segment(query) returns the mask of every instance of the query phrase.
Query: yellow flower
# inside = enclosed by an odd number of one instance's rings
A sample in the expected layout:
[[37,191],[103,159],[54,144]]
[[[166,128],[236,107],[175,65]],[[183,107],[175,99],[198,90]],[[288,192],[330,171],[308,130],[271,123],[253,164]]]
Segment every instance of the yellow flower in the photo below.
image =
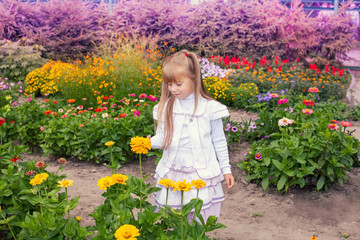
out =
[[129,179],[128,178],[126,175],[118,174],[114,174],[110,177],[115,181],[115,183],[126,185],[125,181]]
[[312,240],[316,240],[318,238],[316,236],[312,236],[311,239]]
[[110,147],[115,144],[114,143],[113,141],[109,141],[104,144],[108,147]]
[[191,190],[192,189],[192,185],[189,183],[185,181],[187,180],[182,180],[184,181],[177,182],[175,185],[173,190],[176,191],[183,191],[187,192]]
[[201,188],[206,187],[206,183],[202,180],[198,179],[200,180],[195,180],[191,181],[192,186],[196,188],[197,189]]
[[69,186],[73,186],[73,182],[75,181],[71,180],[64,179],[60,181],[58,181],[59,185],[57,186],[67,188]]
[[140,236],[139,230],[134,226],[132,225],[126,224],[117,229],[114,235],[115,236],[117,240],[136,240],[136,237]]
[[151,149],[151,143],[150,139],[142,137],[141,137],[135,136],[137,137],[132,138],[130,143],[131,149],[134,152],[138,154],[146,154],[149,152],[147,151]]
[[6,100],[9,100],[13,97],[10,96],[6,96]]
[[99,181],[98,179],[98,184],[97,184],[100,188],[100,190],[104,190],[106,191],[108,187],[109,187],[115,184],[115,183],[114,179],[108,176],[107,176],[103,178],[102,177]]
[[175,184],[176,183],[172,180],[168,179],[162,179],[157,183],[164,186],[167,188],[172,187],[170,188],[174,188]]
[[41,173],[36,175],[35,175],[33,179],[30,180],[30,184],[34,186],[37,185],[41,184],[44,181],[46,181],[49,175],[50,174],[45,173]]
[[77,222],[80,222],[81,221],[81,217],[79,216],[78,216],[75,218]]

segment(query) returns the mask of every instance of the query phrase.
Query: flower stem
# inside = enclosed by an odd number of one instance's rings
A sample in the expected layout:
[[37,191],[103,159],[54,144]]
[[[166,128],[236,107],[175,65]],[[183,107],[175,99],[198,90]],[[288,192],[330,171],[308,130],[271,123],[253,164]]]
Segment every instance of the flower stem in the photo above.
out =
[[167,187],[166,198],[166,206],[168,203],[168,199],[169,187]]
[[[182,217],[181,226],[181,240],[185,239],[183,237],[183,226],[184,220]],[[182,213],[183,203],[183,196],[184,192],[182,189],[181,194],[181,211]]]
[[142,181],[143,183],[142,173],[141,158],[141,154],[139,154],[139,160],[140,176],[140,209],[139,209],[141,213],[142,211],[142,202],[143,198],[142,193]]
[[[68,203],[69,202],[68,199],[68,195],[67,188],[65,188],[66,199]],[[68,210],[68,219],[70,222],[70,210]]]
[[111,158],[111,162],[112,174],[114,174],[114,170],[113,159],[112,149],[110,149]]
[[[9,223],[7,223],[7,224],[14,239],[16,240],[16,238],[11,227]],[[3,217],[5,221],[7,220],[5,219],[7,218]]]

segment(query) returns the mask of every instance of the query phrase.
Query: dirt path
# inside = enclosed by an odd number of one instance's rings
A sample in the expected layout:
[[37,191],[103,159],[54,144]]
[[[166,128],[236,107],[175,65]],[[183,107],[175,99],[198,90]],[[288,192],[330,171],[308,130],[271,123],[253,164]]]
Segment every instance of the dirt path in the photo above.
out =
[[[319,240],[340,240],[343,233],[351,234],[350,240],[360,240],[360,169],[354,169],[349,175],[349,182],[345,183],[343,187],[337,186],[332,187],[328,192],[317,192],[310,189],[292,190],[289,194],[283,195],[271,189],[265,192],[259,186],[247,182],[242,171],[236,165],[250,146],[249,143],[241,143],[230,152],[230,159],[234,176],[236,180],[235,188],[225,192],[226,199],[222,207],[220,222],[226,225],[227,229],[221,229],[211,233],[210,237],[223,240],[275,240],[279,239],[294,240],[308,240],[315,234]],[[63,173],[70,179],[74,180],[74,186],[68,189],[71,198],[80,196],[79,205],[71,214],[75,216],[82,216],[82,225],[94,225],[93,219],[87,215],[97,206],[103,203],[102,191],[97,185],[97,181],[102,177],[111,175],[111,169],[101,165],[96,165],[84,162],[69,161],[64,167]],[[150,174],[148,181],[154,185],[155,183],[152,177],[155,169],[155,158],[150,158],[143,163],[143,171]],[[126,163],[118,172],[124,174],[132,174],[138,176],[139,168],[137,163]],[[48,160],[40,155],[24,155],[24,159]],[[58,162],[50,162],[49,171],[55,172],[58,167]],[[354,123],[355,128],[360,128],[360,123]],[[240,113],[241,116],[254,117],[245,114]]]

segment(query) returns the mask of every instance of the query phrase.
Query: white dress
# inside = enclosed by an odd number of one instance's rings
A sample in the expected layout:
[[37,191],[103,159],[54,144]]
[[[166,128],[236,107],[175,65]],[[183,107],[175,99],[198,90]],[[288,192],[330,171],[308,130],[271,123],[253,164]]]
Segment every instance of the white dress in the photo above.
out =
[[[184,99],[175,101],[174,111],[179,113],[179,115],[185,115],[185,119],[183,122],[181,131],[173,131],[181,136],[173,136],[173,143],[178,141],[177,150],[174,156],[173,156],[165,150],[162,158],[159,162],[155,172],[155,178],[158,182],[164,178],[173,180],[177,182],[185,180],[189,182],[200,179],[204,180],[207,186],[204,188],[200,188],[199,194],[199,198],[203,200],[202,214],[205,220],[212,215],[219,217],[220,213],[221,202],[224,201],[224,195],[221,183],[224,178],[224,174],[231,173],[227,144],[223,128],[222,117],[229,116],[227,108],[223,105],[213,100],[207,100],[201,97],[201,103],[198,108],[205,108],[204,111],[209,116],[215,116],[216,119],[210,120],[209,134],[207,134],[211,140],[213,147],[215,161],[211,161],[211,157],[199,161],[205,160],[204,164],[199,163],[198,157],[194,157],[194,145],[191,139],[192,132],[196,132],[192,124],[197,120],[192,118],[194,103],[194,93]],[[181,192],[169,190],[168,205],[176,209],[181,208]],[[162,190],[154,194],[155,201],[157,205],[163,207],[166,203],[166,189],[164,186],[157,184]],[[152,139],[152,148],[161,148],[162,141],[158,141],[162,138],[161,127],[158,127],[156,134]],[[196,198],[197,190],[195,189],[184,193],[184,204],[188,203],[191,199]],[[204,118],[206,114],[200,114],[197,118]],[[156,107],[154,109],[154,119],[157,116]],[[171,159],[166,157],[167,153],[171,155]],[[174,121],[180,121],[175,116]],[[204,154],[207,156],[212,154]]]

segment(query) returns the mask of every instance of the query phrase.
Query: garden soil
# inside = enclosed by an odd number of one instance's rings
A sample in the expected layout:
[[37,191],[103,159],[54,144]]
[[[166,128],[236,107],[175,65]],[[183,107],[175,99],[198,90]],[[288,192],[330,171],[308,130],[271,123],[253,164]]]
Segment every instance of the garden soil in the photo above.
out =
[[[237,163],[241,161],[244,154],[250,147],[250,143],[241,143],[230,148],[230,160],[236,183],[235,188],[228,190],[224,190],[226,199],[223,204],[219,222],[223,223],[228,228],[215,230],[207,235],[213,239],[230,240],[275,240],[279,239],[294,240],[308,240],[315,234],[319,240],[335,240],[344,239],[340,236],[345,233],[352,235],[348,239],[355,240],[360,240],[360,169],[358,168],[348,173],[349,181],[342,186],[337,185],[330,188],[328,192],[318,192],[313,189],[291,189],[288,194],[277,192],[275,188],[263,191],[261,186],[247,182],[243,172],[237,167]],[[67,175],[68,179],[74,180],[74,185],[68,189],[71,198],[80,196],[79,205],[71,212],[72,216],[80,216],[82,225],[94,225],[93,219],[88,215],[98,206],[102,204],[105,199],[100,195],[104,192],[97,187],[97,182],[100,178],[111,175],[111,169],[101,165],[96,165],[86,162],[68,160],[62,173]],[[149,175],[147,182],[155,184],[153,177],[155,169],[155,159],[151,157],[143,162],[143,172]],[[54,173],[59,165],[56,160],[51,161],[39,154],[24,155],[24,159],[44,160],[51,165],[46,169]],[[124,164],[117,172],[123,174],[139,175],[139,167],[136,162]],[[257,115],[256,114],[237,111],[231,113],[232,120],[241,121],[241,117],[248,119]],[[360,122],[352,122],[356,137],[360,138]]]

